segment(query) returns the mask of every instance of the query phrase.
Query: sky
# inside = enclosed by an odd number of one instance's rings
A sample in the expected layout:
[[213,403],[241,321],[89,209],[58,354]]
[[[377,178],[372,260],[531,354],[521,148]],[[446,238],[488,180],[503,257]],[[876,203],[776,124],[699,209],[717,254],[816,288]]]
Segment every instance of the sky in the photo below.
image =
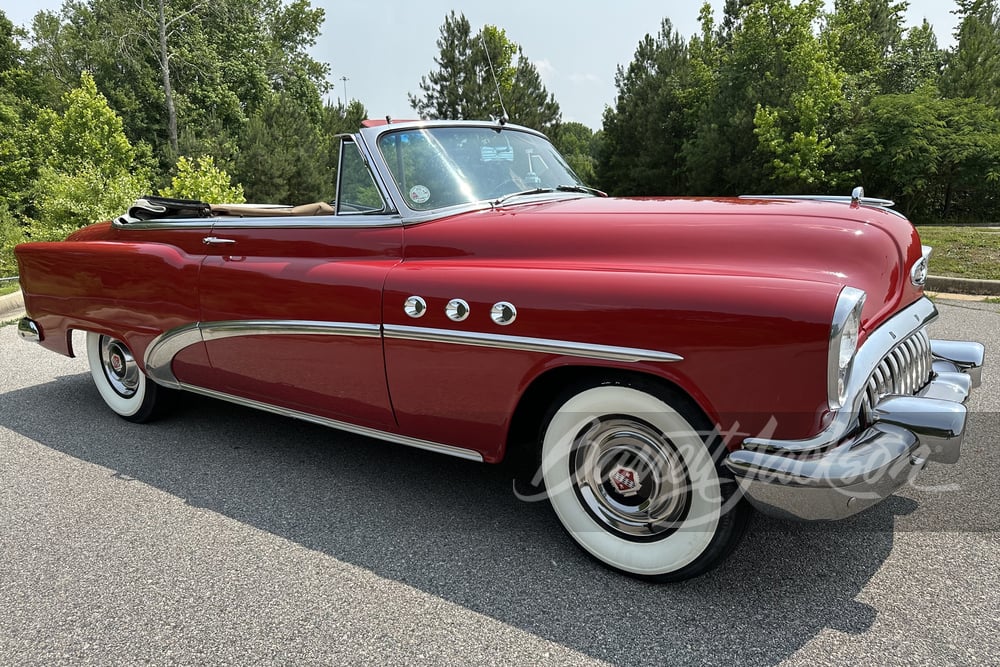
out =
[[[417,118],[407,100],[407,93],[419,93],[420,78],[434,69],[440,27],[449,11],[464,12],[475,32],[487,23],[506,29],[508,38],[521,45],[526,56],[536,64],[544,84],[561,106],[563,120],[580,122],[596,130],[600,128],[603,109],[615,100],[614,76],[618,65],[628,65],[643,35],[658,33],[662,19],[667,16],[685,38],[697,33],[700,0],[616,0],[610,3],[593,0],[505,0],[501,2],[477,2],[473,7],[463,7],[450,0],[312,0],[313,5],[327,10],[319,41],[310,51],[313,57],[330,65],[331,99],[360,99],[372,117]],[[925,18],[933,25],[941,47],[952,46],[955,23],[954,3],[940,0],[912,0],[906,16],[908,25],[918,25]],[[14,24],[28,25],[36,11],[59,9],[63,0],[0,0],[0,7]],[[721,15],[722,0],[713,0],[717,18]]]

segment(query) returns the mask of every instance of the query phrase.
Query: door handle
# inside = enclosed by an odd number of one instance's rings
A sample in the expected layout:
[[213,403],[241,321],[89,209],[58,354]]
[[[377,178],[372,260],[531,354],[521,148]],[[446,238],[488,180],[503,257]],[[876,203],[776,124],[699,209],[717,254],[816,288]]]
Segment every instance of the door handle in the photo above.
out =
[[237,242],[233,239],[220,238],[218,237],[211,236],[203,238],[203,243],[207,245],[217,245],[234,244]]

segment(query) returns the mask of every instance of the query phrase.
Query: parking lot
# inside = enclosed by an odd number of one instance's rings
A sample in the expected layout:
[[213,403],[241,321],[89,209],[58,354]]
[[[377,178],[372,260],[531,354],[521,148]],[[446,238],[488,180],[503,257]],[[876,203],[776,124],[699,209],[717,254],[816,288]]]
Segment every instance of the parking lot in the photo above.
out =
[[354,436],[196,396],[183,397],[168,418],[146,426],[126,423],[105,407],[91,381],[85,358],[67,359],[19,340],[14,326],[0,327],[0,664],[597,664],[995,664],[1000,648],[1000,518],[996,456],[1000,422],[1000,304],[937,300],[941,318],[931,329],[934,337],[980,340],[989,347],[983,385],[970,400],[971,417],[960,463],[932,466],[901,492],[872,510],[837,524],[802,524],[756,516],[742,545],[718,571],[681,585],[651,585],[609,572],[585,557],[562,532],[547,505],[517,501],[504,470]]

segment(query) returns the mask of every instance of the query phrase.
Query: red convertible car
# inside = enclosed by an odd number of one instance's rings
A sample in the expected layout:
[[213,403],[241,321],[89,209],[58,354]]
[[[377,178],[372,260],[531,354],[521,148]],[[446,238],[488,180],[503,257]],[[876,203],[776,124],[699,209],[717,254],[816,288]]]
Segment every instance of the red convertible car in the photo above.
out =
[[751,509],[804,519],[840,519],[880,502],[930,461],[954,463],[959,457],[970,390],[979,385],[984,351],[979,343],[930,340],[926,328],[937,312],[923,292],[928,256],[913,226],[884,201],[864,198],[754,196],[734,199],[619,199],[584,186],[544,136],[524,128],[488,122],[368,122],[357,134],[341,137],[336,201],[302,206],[211,205],[187,200],[143,198],[118,219],[78,230],[64,242],[24,244],[16,248],[27,313],[18,328],[23,337],[64,355],[73,355],[71,331],[85,331],[90,368],[99,393],[115,413],[134,422],[152,418],[165,389],[184,390],[427,450],[485,462],[514,461],[525,483],[548,498],[567,533],[590,555],[619,571],[660,580],[679,580],[706,572],[733,550]]

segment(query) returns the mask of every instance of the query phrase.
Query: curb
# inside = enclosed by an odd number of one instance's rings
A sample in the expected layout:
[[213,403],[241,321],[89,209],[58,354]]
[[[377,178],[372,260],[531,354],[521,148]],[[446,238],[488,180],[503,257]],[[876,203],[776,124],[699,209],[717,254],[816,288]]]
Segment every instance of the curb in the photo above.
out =
[[20,316],[24,314],[24,301],[22,291],[18,291],[11,294],[0,297],[0,321],[6,321]]
[[933,292],[987,296],[1000,296],[1000,280],[985,280],[938,276],[929,275],[926,280],[925,289]]

